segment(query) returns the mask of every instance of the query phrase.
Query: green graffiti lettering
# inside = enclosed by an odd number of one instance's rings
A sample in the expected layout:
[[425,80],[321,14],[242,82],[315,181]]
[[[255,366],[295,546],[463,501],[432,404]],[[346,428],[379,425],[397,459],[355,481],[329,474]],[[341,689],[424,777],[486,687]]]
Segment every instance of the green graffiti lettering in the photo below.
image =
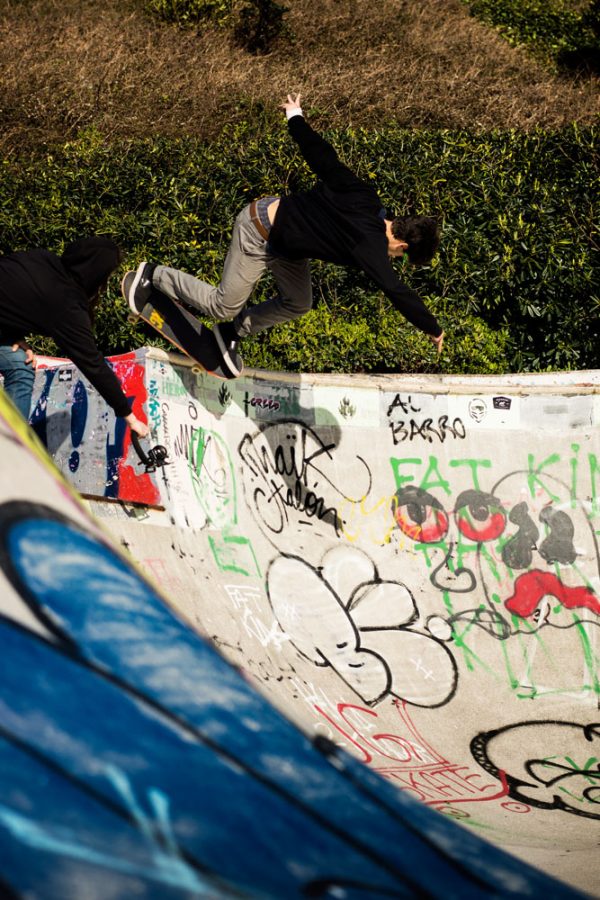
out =
[[455,460],[450,460],[450,466],[452,467],[469,466],[471,470],[471,474],[473,482],[473,485],[476,490],[481,490],[477,472],[478,467],[491,468],[491,461],[487,459],[457,459]]
[[[584,774],[585,780],[592,785],[597,785],[597,775],[598,763],[600,762],[597,757],[589,757],[585,764],[581,768],[573,758],[569,756],[565,756],[564,759],[567,764],[575,771]],[[594,770],[594,774],[590,776],[585,773],[592,769]]]
[[571,478],[571,508],[575,508],[577,504],[577,482],[578,460],[577,455],[580,449],[579,444],[571,444],[574,455],[570,460]]
[[480,550],[480,555],[481,565],[483,565],[483,560],[485,560],[490,574],[496,582],[500,583],[503,581],[497,565],[496,561],[485,544],[482,544]]
[[573,619],[576,624],[577,632],[581,642],[585,664],[588,671],[591,682],[588,688],[592,689],[596,695],[600,695],[600,682],[597,675],[598,669],[598,660],[586,629],[585,623],[573,612]]
[[396,485],[396,489],[400,489],[405,483],[413,482],[415,479],[415,475],[404,475],[400,473],[400,466],[408,464],[408,465],[419,466],[424,462],[419,458],[397,458],[391,457],[390,461]]
[[193,430],[189,444],[188,464],[192,485],[196,496],[207,517],[214,526],[224,528],[237,524],[237,503],[235,475],[228,448],[222,438],[214,432],[199,428]]
[[208,542],[216,564],[221,571],[228,571],[247,576],[260,576],[260,569],[250,540],[241,536],[228,535],[214,536],[208,535]]
[[[452,494],[450,487],[449,482],[443,478],[439,471],[437,458],[431,455],[429,458],[429,465],[422,482],[420,486],[423,490],[429,490],[434,487],[440,487],[448,496]],[[436,476],[436,480],[433,480],[433,476]]]
[[430,553],[441,548],[444,553],[448,553],[448,546],[444,541],[431,544],[416,543],[414,546],[414,550],[423,554],[427,569],[431,569],[433,564]]
[[468,544],[461,542],[456,545],[456,558],[457,568],[460,569],[464,567],[466,557],[470,554],[475,554],[477,558],[479,549],[477,544]]
[[592,515],[596,515],[600,513],[600,499],[597,488],[597,482],[600,472],[600,467],[597,458],[595,454],[589,453],[589,460],[591,484]]
[[559,454],[553,454],[548,457],[536,467],[534,463],[535,458],[533,454],[528,454],[528,482],[530,493],[532,498],[536,496],[536,485],[542,490],[546,492],[552,501],[558,501],[560,498],[552,492],[542,479],[542,470],[547,467],[555,464],[561,460]]

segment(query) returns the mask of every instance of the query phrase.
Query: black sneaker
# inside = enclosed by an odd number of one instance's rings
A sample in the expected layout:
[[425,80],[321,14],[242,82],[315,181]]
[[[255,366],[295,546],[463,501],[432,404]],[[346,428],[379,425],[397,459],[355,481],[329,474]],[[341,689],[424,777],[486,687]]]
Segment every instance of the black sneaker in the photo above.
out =
[[226,340],[221,333],[220,324],[216,324],[213,328],[213,333],[216,339],[225,366],[234,377],[241,375],[243,365],[240,357],[237,351],[239,340]]
[[143,260],[139,265],[136,271],[127,272],[122,281],[122,290],[123,294],[126,298],[131,311],[136,315],[140,315],[153,289],[152,278],[152,274],[155,267]]

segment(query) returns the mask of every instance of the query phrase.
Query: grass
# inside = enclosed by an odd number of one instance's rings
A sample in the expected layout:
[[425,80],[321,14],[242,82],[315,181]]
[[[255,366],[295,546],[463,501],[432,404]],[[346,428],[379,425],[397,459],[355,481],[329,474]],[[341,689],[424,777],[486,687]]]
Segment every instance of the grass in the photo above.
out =
[[157,21],[145,11],[144,0],[0,0],[0,152],[33,151],[71,139],[83,128],[95,125],[106,138],[190,135],[212,139],[225,125],[274,109],[288,90],[301,90],[316,126],[371,126],[391,119],[407,127],[554,129],[575,121],[585,125],[598,120],[599,78],[592,76],[572,79],[552,73],[523,50],[511,48],[493,29],[471,17],[462,0],[294,0],[285,19],[294,34],[293,43],[283,40],[266,56],[254,56],[234,46],[228,31],[216,29],[183,29]]

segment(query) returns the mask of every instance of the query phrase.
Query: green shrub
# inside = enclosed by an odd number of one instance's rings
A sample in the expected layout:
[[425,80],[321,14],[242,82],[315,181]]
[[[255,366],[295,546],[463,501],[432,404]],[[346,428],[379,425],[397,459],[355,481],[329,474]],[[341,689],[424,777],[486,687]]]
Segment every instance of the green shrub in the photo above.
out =
[[292,36],[289,30],[285,25],[283,18],[288,8],[272,0],[247,0],[239,10],[233,33],[237,44],[254,54],[264,54],[270,51],[274,43],[280,35]]
[[230,27],[236,44],[254,54],[264,54],[269,52],[278,38],[283,35],[291,38],[291,33],[284,22],[284,15],[289,9],[274,0],[146,0],[146,8],[153,15],[164,21],[182,26],[196,26],[204,24],[226,25]]
[[289,371],[375,374],[400,372],[421,373],[441,372],[450,373],[472,372],[501,373],[509,371],[507,350],[508,336],[506,329],[494,331],[474,316],[465,317],[451,329],[451,336],[441,357],[427,337],[413,328],[386,303],[373,298],[371,303],[353,309],[347,317],[320,304],[301,319],[277,327],[267,336],[259,336],[244,342],[244,358],[247,365],[257,368]]
[[151,13],[168,22],[184,25],[195,25],[208,21],[219,23],[227,21],[232,11],[233,0],[146,0],[146,7]]
[[583,2],[571,0],[466,0],[473,15],[498,28],[511,44],[525,45],[547,60],[568,68],[586,68],[598,71],[600,67],[600,0],[587,0]]
[[[444,228],[440,253],[428,268],[398,267],[402,278],[421,293],[446,330],[445,350],[439,362],[428,339],[407,323],[367,278],[350,269],[314,262],[315,309],[310,315],[244,342],[248,365],[309,371],[436,371],[474,373],[599,367],[598,179],[596,129],[572,127],[559,132],[415,132],[393,127],[372,131],[351,129],[329,134],[344,160],[365,178],[373,177],[384,203],[398,212],[410,211],[439,213]],[[315,182],[280,121],[266,114],[245,125],[228,128],[216,142],[157,140],[112,144],[92,130],[43,159],[12,157],[3,161],[0,177],[0,251],[41,245],[60,252],[66,243],[86,233],[109,233],[124,248],[128,269],[144,258],[178,267],[212,282],[219,280],[233,220],[242,205],[258,195],[305,188]],[[150,341],[139,327],[130,325],[116,277],[98,313],[97,332],[104,353],[120,352]],[[256,301],[268,298],[273,286],[267,276],[254,292]]]

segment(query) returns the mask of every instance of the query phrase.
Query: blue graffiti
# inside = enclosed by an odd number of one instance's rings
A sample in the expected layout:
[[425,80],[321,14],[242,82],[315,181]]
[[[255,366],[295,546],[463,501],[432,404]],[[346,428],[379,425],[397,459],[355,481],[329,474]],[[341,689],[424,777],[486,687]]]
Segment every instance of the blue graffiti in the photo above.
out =
[[48,399],[53,382],[56,375],[57,369],[47,369],[43,371],[44,379],[44,383],[40,395],[32,412],[30,418],[30,424],[43,444],[47,447],[47,413]]
[[84,435],[88,411],[88,403],[87,392],[82,381],[78,379],[73,394],[73,400],[71,412],[71,441],[74,448],[70,456],[68,464],[71,472],[76,472],[79,466],[80,456],[77,448],[80,444]]
[[[115,418],[115,426],[114,439],[112,442],[107,435],[106,445],[107,476],[104,493],[104,497],[115,498],[119,496],[119,465],[124,453],[124,444],[127,428],[127,424],[123,418]],[[127,398],[131,401],[134,398]]]

